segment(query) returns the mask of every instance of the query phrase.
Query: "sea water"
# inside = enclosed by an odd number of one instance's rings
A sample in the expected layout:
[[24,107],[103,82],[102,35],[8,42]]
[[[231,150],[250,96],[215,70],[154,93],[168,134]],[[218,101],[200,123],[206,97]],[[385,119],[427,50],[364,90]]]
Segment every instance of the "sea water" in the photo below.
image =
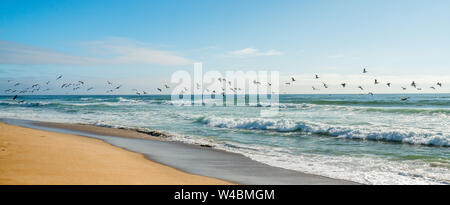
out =
[[[116,96],[112,95],[102,96],[89,95],[83,96],[19,96],[25,103],[18,103],[9,96],[0,96],[0,118],[11,118],[54,122],[83,123],[111,127],[120,127],[159,130],[171,134],[171,140],[197,144],[207,144],[219,149],[242,154],[254,160],[274,166],[298,171],[367,184],[450,184],[450,94],[368,95],[354,95],[280,95],[279,114],[274,116],[261,116],[260,111],[267,108],[263,105],[223,106],[221,99],[209,99],[214,106],[197,106],[185,101],[172,101],[170,96],[158,95],[132,96]],[[406,102],[399,99],[406,96],[411,97]]]

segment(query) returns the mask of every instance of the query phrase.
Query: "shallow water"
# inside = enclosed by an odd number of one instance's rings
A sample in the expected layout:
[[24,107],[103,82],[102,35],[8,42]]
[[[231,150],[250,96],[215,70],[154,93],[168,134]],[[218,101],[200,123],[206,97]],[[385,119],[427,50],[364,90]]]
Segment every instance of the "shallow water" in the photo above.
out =
[[154,129],[168,132],[175,135],[172,140],[190,143],[210,144],[220,149],[243,154],[255,160],[274,166],[335,178],[349,180],[367,184],[450,184],[450,94],[422,94],[420,95],[406,95],[412,98],[404,102],[400,100],[401,95],[280,95],[279,115],[272,117],[260,117],[260,111],[267,105],[233,106],[221,106],[221,100],[212,100],[217,106],[193,106],[185,101],[171,101],[169,96],[20,96],[26,103],[18,104],[9,97],[0,97],[0,117],[57,122],[86,123],[104,126]]

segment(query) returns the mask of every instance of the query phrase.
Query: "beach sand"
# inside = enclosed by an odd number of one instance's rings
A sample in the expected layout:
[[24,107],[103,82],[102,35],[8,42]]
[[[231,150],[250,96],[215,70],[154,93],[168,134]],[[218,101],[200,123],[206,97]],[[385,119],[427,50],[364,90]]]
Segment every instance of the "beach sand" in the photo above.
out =
[[226,181],[186,173],[171,167],[156,163],[145,158],[144,155],[125,150],[111,145],[101,140],[85,137],[67,134],[44,131],[0,123],[0,184],[62,184],[66,185],[79,184],[140,184],[163,185],[214,184],[232,184]]

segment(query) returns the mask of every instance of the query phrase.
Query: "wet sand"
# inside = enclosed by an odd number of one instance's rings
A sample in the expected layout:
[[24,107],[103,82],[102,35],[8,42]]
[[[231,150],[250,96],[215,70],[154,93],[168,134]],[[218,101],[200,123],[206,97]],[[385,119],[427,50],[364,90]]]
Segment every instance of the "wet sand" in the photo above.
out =
[[82,184],[146,184],[159,185],[218,184],[230,184],[230,182],[213,178],[190,174],[146,159],[144,155],[128,151],[106,143],[102,140],[62,133],[38,130],[0,123],[0,184],[14,185],[19,184],[38,184],[42,185],[61,184],[65,185]]

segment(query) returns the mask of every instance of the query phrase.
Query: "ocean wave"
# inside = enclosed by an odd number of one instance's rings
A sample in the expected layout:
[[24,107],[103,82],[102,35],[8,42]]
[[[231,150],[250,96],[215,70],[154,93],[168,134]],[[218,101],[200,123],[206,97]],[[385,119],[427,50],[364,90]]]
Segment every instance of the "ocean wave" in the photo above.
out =
[[450,109],[440,109],[428,108],[424,109],[412,108],[354,108],[353,110],[355,111],[372,112],[390,113],[409,114],[450,114]]
[[401,101],[399,97],[398,99],[380,100],[363,100],[359,99],[351,100],[309,100],[307,99],[303,100],[299,100],[284,102],[280,101],[284,103],[299,104],[305,103],[309,104],[322,105],[348,105],[355,106],[359,105],[364,106],[378,106],[376,107],[383,106],[425,106],[450,106],[450,101],[446,100],[417,100]]
[[450,135],[446,135],[441,133],[435,133],[420,131],[397,130],[383,131],[375,131],[359,128],[332,126],[322,124],[308,123],[292,120],[286,120],[264,119],[260,118],[238,119],[211,117],[201,117],[195,121],[213,127],[235,129],[266,130],[282,132],[299,132],[329,136],[348,139],[368,140],[379,141],[397,142],[411,144],[435,146],[442,146],[446,147],[450,146]]

